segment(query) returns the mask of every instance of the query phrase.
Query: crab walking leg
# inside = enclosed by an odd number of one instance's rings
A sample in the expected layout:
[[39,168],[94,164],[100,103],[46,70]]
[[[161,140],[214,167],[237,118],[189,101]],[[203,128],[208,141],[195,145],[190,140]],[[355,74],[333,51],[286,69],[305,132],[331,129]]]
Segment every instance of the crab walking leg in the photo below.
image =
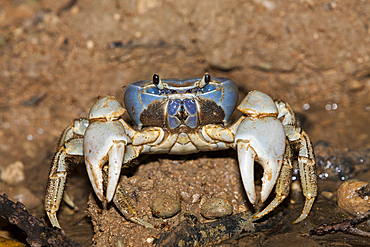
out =
[[306,198],[304,207],[302,212],[298,219],[292,223],[298,223],[303,220],[307,217],[311,209],[316,196],[317,196],[317,178],[315,170],[315,161],[313,149],[310,139],[306,133],[302,129],[298,146],[299,150],[298,161],[300,175],[303,194]]
[[276,196],[266,208],[262,211],[258,213],[253,216],[253,219],[257,219],[261,218],[269,213],[273,210],[289,195],[290,189],[290,185],[292,177],[292,172],[293,168],[291,163],[292,157],[292,151],[288,139],[286,142],[286,149],[285,151],[283,165],[275,188]]
[[[67,174],[68,167],[68,163],[66,161],[66,157],[76,155],[83,155],[82,151],[83,141],[82,137],[77,139],[73,139],[65,143],[59,148],[58,152],[54,155],[52,166],[49,175],[47,190],[46,192],[44,205],[45,209],[50,221],[54,227],[60,228],[57,218],[56,213],[59,209],[60,203],[63,196]],[[69,200],[73,205],[73,201]]]
[[296,126],[296,123],[294,113],[289,104],[282,101],[276,101],[275,103],[278,109],[279,113],[278,118],[282,121],[287,137],[295,151],[298,151],[298,162],[301,181],[303,193],[306,199],[304,207],[302,212],[298,219],[292,223],[298,223],[303,220],[307,217],[312,207],[314,200],[317,195],[317,178],[315,170],[315,159],[314,155],[313,146],[309,137],[301,128]]
[[[128,197],[127,196],[125,191],[119,183],[118,183],[113,199],[113,201],[115,205],[127,220],[129,220],[133,222],[141,225],[147,228],[153,228],[155,227],[151,224],[138,217],[137,212],[133,206],[132,205]],[[103,170],[103,182],[105,187],[107,186],[109,182],[108,175],[108,167],[104,165]]]
[[66,191],[64,191],[63,198],[63,200],[65,203],[76,211],[80,210],[79,209],[77,206],[69,196]]
[[89,120],[85,119],[81,118],[83,119],[77,119],[64,130],[60,139],[58,146],[58,148],[62,147],[68,140],[72,139],[77,136],[83,136],[89,124]]

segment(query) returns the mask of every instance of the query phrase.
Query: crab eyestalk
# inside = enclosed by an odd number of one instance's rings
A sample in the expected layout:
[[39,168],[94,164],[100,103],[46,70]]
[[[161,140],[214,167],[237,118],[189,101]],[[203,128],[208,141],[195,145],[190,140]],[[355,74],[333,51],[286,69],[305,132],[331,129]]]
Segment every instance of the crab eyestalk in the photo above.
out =
[[154,74],[153,77],[153,81],[152,81],[155,86],[160,90],[163,90],[164,88],[164,84],[160,78],[158,74]]
[[205,73],[205,74],[199,82],[199,87],[202,88],[209,84],[209,83],[211,80],[211,75],[209,73]]

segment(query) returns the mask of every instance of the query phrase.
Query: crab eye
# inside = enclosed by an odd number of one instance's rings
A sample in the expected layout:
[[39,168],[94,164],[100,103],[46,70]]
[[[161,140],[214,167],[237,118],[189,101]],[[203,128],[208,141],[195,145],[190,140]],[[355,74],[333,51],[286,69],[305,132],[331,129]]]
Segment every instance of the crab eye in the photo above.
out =
[[211,77],[209,73],[207,73],[203,76],[205,77],[204,80],[207,85],[210,81],[211,79]]
[[209,73],[205,73],[205,74],[199,83],[199,87],[202,88],[209,84],[210,80],[211,82],[211,77]]
[[153,77],[153,83],[158,89],[162,90],[164,87],[163,83],[158,74],[154,74]]
[[159,75],[158,74],[154,74],[153,77],[153,84],[158,85],[159,83]]

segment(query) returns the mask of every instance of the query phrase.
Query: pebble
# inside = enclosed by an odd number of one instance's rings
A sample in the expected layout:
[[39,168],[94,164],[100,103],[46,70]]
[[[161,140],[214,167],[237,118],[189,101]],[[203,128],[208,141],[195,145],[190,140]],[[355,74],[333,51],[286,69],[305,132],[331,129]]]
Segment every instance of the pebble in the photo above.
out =
[[177,198],[166,193],[162,193],[153,200],[151,207],[152,212],[154,216],[162,218],[169,218],[177,214],[181,209],[181,204],[179,200]]
[[369,183],[363,181],[355,180],[348,180],[342,184],[337,191],[337,195],[338,207],[351,214],[361,214],[369,210],[370,210],[370,187]]
[[17,186],[11,187],[4,183],[0,182],[0,194],[7,194],[8,198],[13,201],[16,202],[20,202],[24,204],[28,210],[36,207],[42,204],[41,200],[32,193],[28,188],[21,186]]
[[153,189],[154,185],[154,180],[152,179],[144,179],[140,181],[139,180],[138,187],[141,190],[143,190],[145,191]]
[[7,166],[1,170],[1,172],[0,179],[10,185],[14,185],[18,184],[23,181],[24,181],[25,177],[24,166],[22,162],[21,161],[17,161]]
[[208,199],[202,204],[201,211],[202,216],[208,219],[214,219],[219,218],[230,215],[233,213],[233,208],[230,202],[223,198],[218,197],[214,197]]
[[365,84],[361,81],[357,80],[351,80],[348,84],[350,92],[351,91],[360,91],[364,88]]
[[87,49],[92,50],[94,47],[94,42],[91,40],[87,40],[86,45]]
[[327,191],[322,191],[321,194],[323,197],[329,200],[335,200],[336,198],[335,199],[335,194],[333,192]]

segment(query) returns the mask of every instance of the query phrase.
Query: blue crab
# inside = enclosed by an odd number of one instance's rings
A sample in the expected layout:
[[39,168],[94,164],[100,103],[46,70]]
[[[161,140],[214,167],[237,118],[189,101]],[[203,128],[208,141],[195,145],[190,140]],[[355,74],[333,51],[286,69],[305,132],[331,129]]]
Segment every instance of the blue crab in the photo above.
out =
[[[139,218],[123,190],[118,183],[121,169],[127,167],[130,161],[145,153],[189,154],[203,151],[222,150],[232,148],[237,151],[242,181],[248,198],[251,204],[257,204],[257,198],[254,185],[254,162],[259,163],[264,168],[260,201],[265,202],[275,185],[276,196],[266,208],[252,216],[257,220],[275,209],[288,196],[292,175],[292,160],[297,156],[303,193],[306,199],[302,213],[294,223],[298,223],[306,218],[310,211],[317,193],[317,181],[313,148],[309,137],[296,123],[294,114],[290,106],[282,101],[274,101],[267,95],[258,91],[250,91],[237,108],[238,92],[236,84],[228,78],[212,78],[207,72],[202,78],[172,79],[162,80],[156,73],[152,80],[138,81],[127,86],[124,95],[125,109],[112,95],[98,99],[91,109],[88,118],[76,120],[64,131],[52,163],[45,200],[45,209],[53,226],[60,227],[56,215],[62,198],[74,208],[73,202],[64,191],[68,167],[67,157],[83,157],[91,184],[99,200],[106,203],[113,201],[127,219],[147,227],[153,226]],[[244,114],[234,123],[230,123],[230,118],[236,108]],[[120,117],[127,112],[136,124],[132,127]]]

